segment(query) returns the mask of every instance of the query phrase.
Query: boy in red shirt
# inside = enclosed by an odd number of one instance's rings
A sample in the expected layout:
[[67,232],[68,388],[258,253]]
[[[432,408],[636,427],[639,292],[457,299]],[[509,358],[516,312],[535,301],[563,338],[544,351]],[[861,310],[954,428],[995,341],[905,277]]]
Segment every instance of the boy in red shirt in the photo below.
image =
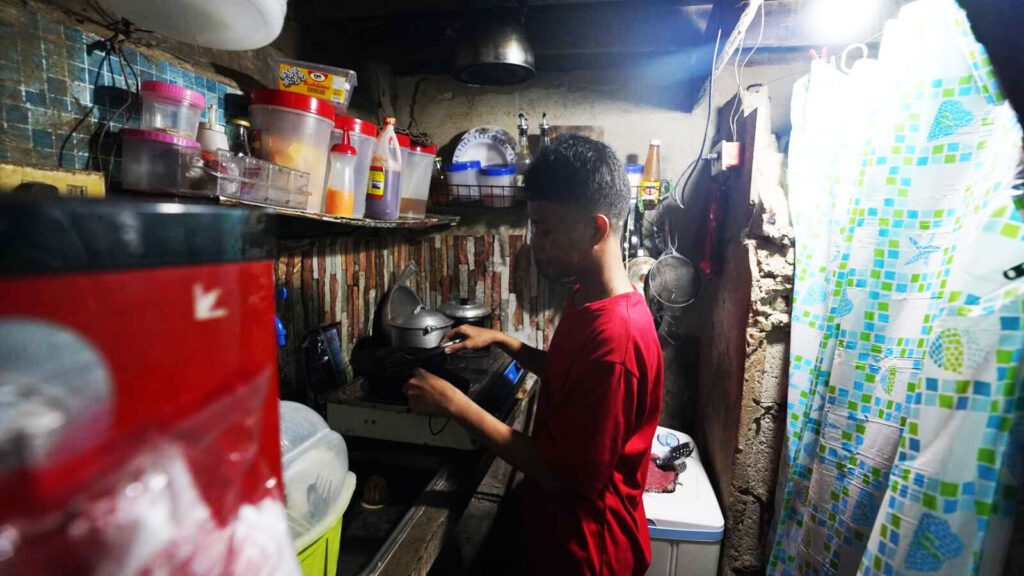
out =
[[448,352],[500,345],[524,367],[542,378],[532,437],[516,431],[486,412],[448,382],[422,370],[405,385],[411,408],[419,412],[452,417],[494,452],[526,475],[523,500],[523,562],[527,575],[644,575],[650,563],[650,543],[642,499],[650,448],[660,412],[663,376],[662,354],[652,317],[643,297],[631,286],[623,265],[620,245],[621,227],[629,207],[629,191],[623,167],[609,146],[581,136],[567,135],[555,139],[538,157],[526,176],[525,188],[532,231],[531,247],[537,270],[550,281],[576,281],[548,351],[533,348],[503,333],[471,326],[456,327],[448,336],[466,339],[449,347]]

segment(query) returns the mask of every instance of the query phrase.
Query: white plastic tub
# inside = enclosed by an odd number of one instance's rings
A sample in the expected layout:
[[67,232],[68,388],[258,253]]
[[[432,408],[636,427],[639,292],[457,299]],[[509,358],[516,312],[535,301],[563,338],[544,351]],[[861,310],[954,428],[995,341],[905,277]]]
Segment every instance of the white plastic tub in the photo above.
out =
[[458,202],[472,202],[480,199],[479,177],[480,165],[479,161],[464,162],[449,164],[446,168],[446,172],[451,194],[451,198]]
[[202,176],[202,161],[198,142],[164,132],[124,128],[119,132],[122,139],[122,185],[124,189],[146,192],[173,193],[187,193],[189,188],[188,180]]
[[402,173],[400,209],[400,216],[410,218],[423,218],[426,213],[426,208],[429,196],[431,175],[433,171],[433,163],[437,150],[436,145],[424,146],[412,144],[407,148],[402,148]]
[[259,89],[252,92],[252,102],[249,108],[252,122],[252,149],[257,156],[272,163],[309,173],[309,196],[306,211],[318,213],[322,212],[331,134],[335,117],[333,107],[326,101],[295,93],[270,89]]
[[693,454],[686,460],[687,468],[678,478],[674,493],[644,493],[643,500],[648,521],[652,552],[652,562],[646,574],[650,576],[713,576],[717,574],[721,542],[724,530],[724,518],[709,480],[700,460],[694,441],[687,434],[658,426],[650,453],[660,456],[676,445],[687,442],[694,446]]
[[141,127],[142,130],[165,132],[192,140],[196,139],[199,125],[205,105],[205,97],[199,92],[177,85],[160,81],[148,80],[141,83],[140,92],[143,101]]
[[482,204],[489,207],[508,207],[513,205],[516,201],[514,188],[517,171],[515,165],[491,165],[481,168],[479,179]]

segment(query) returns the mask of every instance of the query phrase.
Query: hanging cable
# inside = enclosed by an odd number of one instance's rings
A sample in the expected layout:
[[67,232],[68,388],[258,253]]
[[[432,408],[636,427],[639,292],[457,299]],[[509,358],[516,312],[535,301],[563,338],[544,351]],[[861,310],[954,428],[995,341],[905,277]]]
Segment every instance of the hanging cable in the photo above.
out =
[[715,71],[717,67],[717,58],[721,35],[721,29],[719,29],[717,34],[709,80],[707,105],[708,107],[704,131],[698,155],[690,165],[690,168],[682,187],[678,188],[678,196],[675,200],[680,207],[683,207],[683,202],[685,190],[691,179],[704,154],[712,112],[712,100],[714,89],[714,81]]
[[[732,139],[736,140],[736,128],[739,116],[742,114],[742,107],[738,112],[736,109],[740,101],[740,97],[743,90],[742,81],[743,73],[747,64],[753,55],[761,45],[763,39],[765,27],[765,5],[763,1],[760,6],[760,29],[757,41],[740,66],[736,76],[737,84],[737,92],[732,111],[730,114],[730,124]],[[737,55],[737,62],[739,62],[739,55]],[[742,50],[742,39],[741,41],[741,52]]]

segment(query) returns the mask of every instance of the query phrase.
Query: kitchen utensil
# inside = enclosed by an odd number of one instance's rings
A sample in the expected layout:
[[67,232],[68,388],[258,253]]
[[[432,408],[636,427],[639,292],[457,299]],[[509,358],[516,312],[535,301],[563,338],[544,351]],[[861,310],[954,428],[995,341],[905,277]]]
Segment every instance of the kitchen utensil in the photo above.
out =
[[393,316],[390,321],[388,331],[392,345],[420,348],[430,348],[440,345],[446,333],[453,325],[452,319],[437,311],[426,308],[422,303],[410,313],[399,316]]
[[[422,303],[417,295],[404,284],[419,270],[414,262],[409,262],[398,277],[395,284],[385,295],[381,309],[379,329],[390,339],[390,332],[391,320],[411,313]],[[375,332],[377,328],[375,319]]]
[[675,238],[671,235],[670,224],[670,219],[666,218],[666,229],[665,236],[668,248],[665,252],[652,266],[646,278],[646,292],[666,307],[675,309],[683,307],[693,302],[699,292],[700,282],[700,275],[696,268],[690,260],[676,252]]
[[482,13],[462,24],[458,39],[452,65],[452,74],[455,79],[466,84],[484,86],[520,84],[534,77],[535,73],[533,52],[527,39],[523,24],[526,1],[522,0],[520,18],[493,13]]
[[637,291],[643,293],[647,290],[646,285],[646,280],[652,268],[656,262],[654,258],[647,256],[638,256],[627,261],[627,274],[631,283]]
[[515,164],[517,155],[517,143],[509,133],[500,127],[484,126],[471,129],[462,136],[454,152],[452,160],[453,164],[476,161],[482,166],[498,164]]
[[469,324],[486,328],[492,328],[492,309],[483,304],[478,303],[468,298],[463,298],[456,302],[451,302],[443,304],[438,308],[441,312],[453,320],[453,326],[458,326],[464,324]]

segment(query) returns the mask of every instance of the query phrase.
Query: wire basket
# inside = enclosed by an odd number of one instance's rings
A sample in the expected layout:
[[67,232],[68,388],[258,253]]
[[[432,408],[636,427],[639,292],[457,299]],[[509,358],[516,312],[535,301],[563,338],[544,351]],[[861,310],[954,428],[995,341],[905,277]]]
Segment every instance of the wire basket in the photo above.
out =
[[435,190],[430,199],[434,205],[476,205],[494,208],[507,208],[521,204],[525,198],[522,186],[468,185],[461,185],[449,184]]

